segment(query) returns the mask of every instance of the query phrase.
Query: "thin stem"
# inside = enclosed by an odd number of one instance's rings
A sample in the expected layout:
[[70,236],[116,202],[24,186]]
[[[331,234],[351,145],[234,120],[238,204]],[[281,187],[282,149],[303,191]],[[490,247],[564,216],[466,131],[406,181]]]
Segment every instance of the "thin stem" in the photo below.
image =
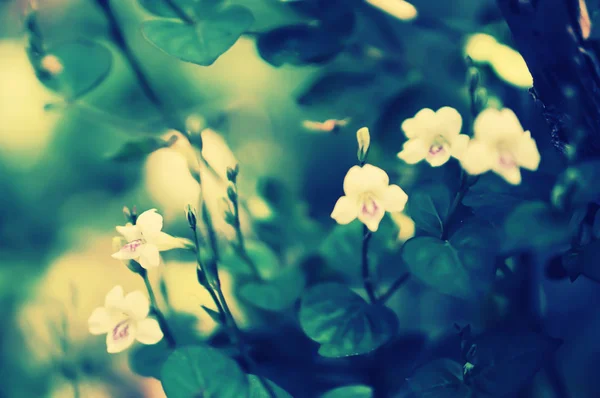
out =
[[403,286],[406,281],[410,278],[410,273],[406,273],[399,278],[395,281],[392,284],[389,288],[384,294],[379,297],[379,302],[383,303],[387,302],[399,288]]
[[121,51],[132,70],[144,94],[151,103],[153,103],[161,114],[166,123],[183,134],[187,134],[186,130],[180,121],[173,117],[167,108],[166,104],[162,101],[146,75],[141,64],[127,43],[124,33],[111,6],[110,0],[96,0],[96,2],[104,14],[109,24],[110,34],[114,42]]
[[169,347],[173,349],[176,345],[176,342],[172,333],[169,328],[165,318],[158,306],[155,294],[152,287],[148,277],[147,272],[143,272],[141,275],[143,279],[149,295],[150,299],[151,307],[155,315]]
[[265,378],[258,372],[257,367],[252,358],[248,355],[247,350],[240,331],[231,312],[226,300],[222,292],[220,285],[217,285],[215,289],[223,306],[226,315],[230,323],[232,334],[243,358],[246,362],[250,372],[256,375],[263,386],[271,398],[277,398],[276,394]]
[[370,302],[374,304],[377,300],[374,291],[373,283],[371,279],[369,269],[368,254],[369,242],[372,236],[371,232],[369,230],[365,224],[363,227],[362,260],[362,276],[364,288],[366,291]]
[[254,275],[260,280],[261,276],[256,265],[246,250],[244,237],[241,228],[239,213],[239,197],[238,193],[237,184],[233,183],[234,188],[236,197],[234,201],[232,201],[233,205],[234,225],[237,241],[237,245],[234,245],[239,256],[243,260],[247,263],[251,270]]
[[461,169],[461,181],[459,189],[450,207],[446,218],[443,223],[442,238],[444,240],[448,238],[449,228],[456,211],[470,187],[468,174]]

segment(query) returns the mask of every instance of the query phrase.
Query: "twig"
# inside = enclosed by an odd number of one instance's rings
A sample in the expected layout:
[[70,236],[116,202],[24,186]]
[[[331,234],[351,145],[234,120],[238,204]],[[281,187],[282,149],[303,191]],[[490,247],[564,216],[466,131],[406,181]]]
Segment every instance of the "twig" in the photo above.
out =
[[403,286],[406,281],[410,278],[410,273],[406,273],[400,277],[395,281],[392,284],[389,288],[384,294],[379,297],[378,301],[382,303],[383,303],[387,302],[399,288]]
[[173,0],[164,0],[164,1],[168,6],[177,16],[180,19],[185,23],[191,25],[196,24],[195,20],[188,16],[186,12]]
[[172,333],[169,328],[165,318],[158,306],[156,298],[152,287],[147,274],[146,269],[140,274],[143,279],[149,295],[152,311],[156,317],[159,324],[169,347],[173,349],[176,345],[176,342]]
[[366,291],[370,302],[374,304],[377,300],[374,291],[373,282],[372,282],[369,270],[368,254],[369,242],[372,236],[371,232],[369,230],[365,224],[363,227],[362,260],[362,276],[364,288]]

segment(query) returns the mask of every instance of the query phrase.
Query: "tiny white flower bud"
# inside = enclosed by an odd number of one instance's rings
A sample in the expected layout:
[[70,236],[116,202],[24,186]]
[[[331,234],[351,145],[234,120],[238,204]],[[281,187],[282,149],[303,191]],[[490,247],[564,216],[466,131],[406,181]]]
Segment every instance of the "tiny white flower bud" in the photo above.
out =
[[369,131],[367,127],[363,127],[357,131],[358,151],[357,156],[360,163],[366,162],[366,160],[370,146],[370,135]]

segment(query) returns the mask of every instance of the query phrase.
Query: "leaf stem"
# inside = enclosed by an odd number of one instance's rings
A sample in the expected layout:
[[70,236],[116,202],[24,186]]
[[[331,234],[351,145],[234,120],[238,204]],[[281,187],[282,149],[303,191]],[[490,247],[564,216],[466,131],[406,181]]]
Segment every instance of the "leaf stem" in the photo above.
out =
[[148,277],[146,269],[141,274],[150,298],[150,300],[152,311],[156,317],[162,331],[169,347],[172,348],[176,347],[176,342],[172,333],[168,326],[168,325],[164,316],[160,310],[157,303],[156,297]]
[[395,281],[392,284],[389,288],[384,294],[379,297],[378,301],[382,303],[383,303],[387,302],[399,288],[403,286],[406,281],[410,278],[410,273],[406,273],[400,277]]
[[186,12],[173,0],[163,0],[166,4],[177,16],[180,19],[185,23],[190,25],[194,25],[196,22],[195,20],[188,16]]
[[362,256],[362,276],[364,288],[367,293],[370,303],[376,303],[377,299],[374,292],[374,287],[371,278],[369,270],[368,253],[369,246],[369,242],[372,236],[371,232],[365,224],[363,227]]

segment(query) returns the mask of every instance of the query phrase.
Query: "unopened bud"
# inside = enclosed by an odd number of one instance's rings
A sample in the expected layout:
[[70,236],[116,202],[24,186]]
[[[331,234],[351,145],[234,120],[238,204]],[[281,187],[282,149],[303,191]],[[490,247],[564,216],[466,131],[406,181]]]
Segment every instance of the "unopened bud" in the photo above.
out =
[[479,87],[480,79],[480,75],[479,71],[475,66],[474,68],[473,66],[468,68],[467,73],[467,83],[469,88],[469,92],[474,93],[477,88]]
[[237,164],[232,168],[233,167],[228,167],[227,170],[227,179],[231,182],[235,184],[239,173],[239,164]]
[[478,112],[482,110],[487,106],[488,100],[488,95],[487,90],[483,87],[478,87],[474,92],[473,94],[474,98],[474,102]]
[[366,161],[370,146],[370,135],[369,131],[367,127],[363,127],[357,131],[358,150],[357,155],[358,159],[361,164],[364,164]]
[[237,193],[234,186],[231,184],[230,184],[227,189],[227,195],[230,200],[235,204],[237,203]]
[[193,206],[188,204],[185,209],[186,218],[190,227],[194,229],[195,227],[196,229],[197,221],[196,209],[191,207]]
[[131,222],[131,218],[132,214],[130,209],[126,206],[124,206],[122,210],[123,214],[125,218],[128,222]]

